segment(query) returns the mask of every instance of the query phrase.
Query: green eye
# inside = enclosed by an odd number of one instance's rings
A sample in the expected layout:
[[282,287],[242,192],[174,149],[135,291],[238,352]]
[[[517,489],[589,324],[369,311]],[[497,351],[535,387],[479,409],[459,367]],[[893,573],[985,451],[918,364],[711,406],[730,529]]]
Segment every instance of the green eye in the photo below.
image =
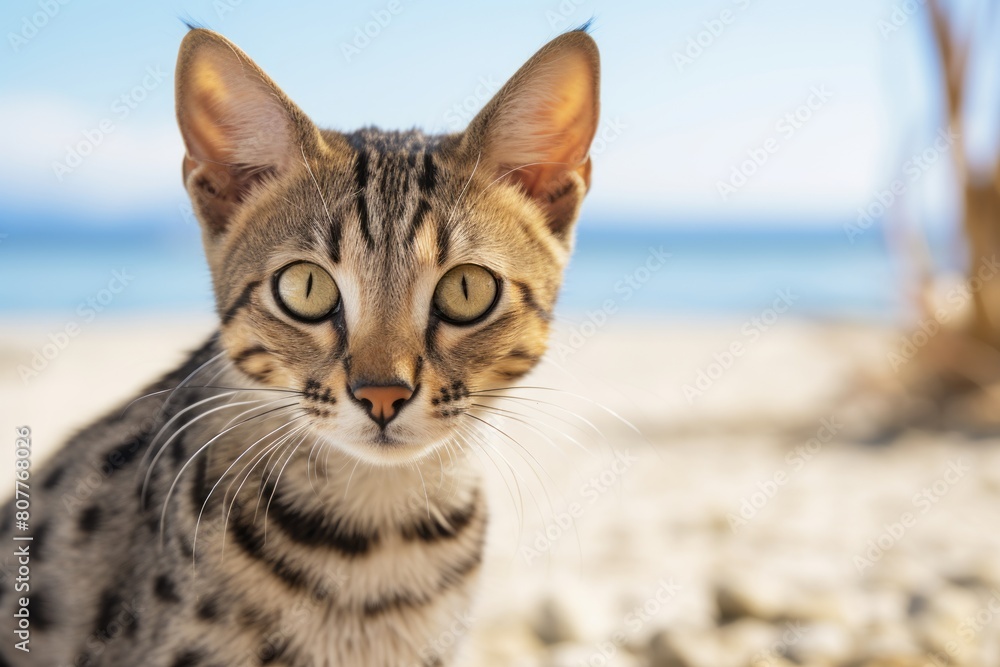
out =
[[322,268],[310,262],[298,262],[287,266],[276,274],[273,282],[275,297],[279,302],[292,316],[305,321],[315,321],[326,317],[336,309],[340,300],[339,289],[330,275]]
[[443,276],[435,288],[433,303],[442,318],[453,324],[468,324],[485,316],[495,305],[499,290],[497,280],[491,272],[481,266],[470,264],[455,266]]

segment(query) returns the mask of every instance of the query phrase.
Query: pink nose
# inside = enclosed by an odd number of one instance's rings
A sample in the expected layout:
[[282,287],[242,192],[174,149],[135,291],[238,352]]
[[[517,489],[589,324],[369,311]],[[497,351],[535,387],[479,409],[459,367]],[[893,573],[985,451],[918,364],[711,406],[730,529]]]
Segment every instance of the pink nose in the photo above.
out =
[[392,420],[403,406],[413,396],[413,390],[403,385],[391,385],[385,386],[367,385],[353,389],[352,392],[355,398],[364,405],[370,417],[383,428]]

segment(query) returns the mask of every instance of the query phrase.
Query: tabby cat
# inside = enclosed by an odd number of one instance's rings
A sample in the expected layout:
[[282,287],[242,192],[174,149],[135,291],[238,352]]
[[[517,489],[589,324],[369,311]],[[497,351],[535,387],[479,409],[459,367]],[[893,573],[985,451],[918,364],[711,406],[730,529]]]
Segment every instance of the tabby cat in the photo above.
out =
[[[16,593],[9,579],[0,594],[4,630],[0,665],[153,667],[236,666],[423,666],[455,664],[453,632],[468,627],[473,584],[483,556],[487,511],[471,451],[483,443],[482,404],[530,370],[542,355],[578,212],[590,181],[589,147],[598,123],[599,58],[595,43],[583,29],[560,35],[542,48],[511,78],[462,133],[440,136],[366,128],[348,134],[318,129],[242,51],[215,32],[192,28],[181,45],[176,73],[177,116],[185,145],[183,179],[200,222],[219,315],[219,330],[176,370],[73,438],[33,476],[30,591]],[[28,598],[30,642],[19,647],[11,622],[23,598]],[[0,539],[11,546],[13,505],[6,505]]]

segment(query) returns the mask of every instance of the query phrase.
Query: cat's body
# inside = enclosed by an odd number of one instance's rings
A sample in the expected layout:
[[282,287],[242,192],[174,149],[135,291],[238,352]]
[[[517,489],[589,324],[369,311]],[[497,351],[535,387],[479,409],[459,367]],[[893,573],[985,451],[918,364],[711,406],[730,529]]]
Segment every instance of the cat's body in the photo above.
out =
[[[178,68],[178,117],[186,141],[185,180],[201,222],[220,313],[220,331],[181,366],[131,404],[84,430],[33,476],[30,602],[30,653],[15,649],[12,631],[0,647],[0,665],[204,666],[414,666],[452,664],[458,638],[470,627],[471,589],[483,557],[487,508],[468,450],[482,444],[481,426],[496,392],[531,369],[542,353],[579,206],[590,179],[587,149],[596,127],[597,49],[583,32],[568,33],[549,44],[525,66],[463,134],[439,137],[365,130],[350,135],[317,130],[244,55],[216,34],[195,29],[184,42]],[[0,614],[9,625],[20,601],[9,585],[0,594]],[[0,538],[12,545],[9,504]]]
[[[446,458],[446,475],[436,457],[415,468],[373,469],[332,451],[329,460],[301,449],[283,471],[277,494],[261,493],[262,474],[249,475],[223,531],[223,493],[230,479],[219,486],[198,525],[196,566],[191,563],[195,528],[206,494],[247,444],[238,436],[213,442],[213,457],[199,457],[174,489],[161,536],[160,518],[166,494],[178,472],[201,444],[220,432],[238,411],[220,411],[181,433],[169,443],[146,492],[146,512],[138,512],[142,462],[156,433],[161,444],[171,439],[185,419],[162,431],[160,427],[186,408],[220,393],[208,389],[176,392],[167,411],[159,414],[169,392],[139,401],[122,416],[120,409],[77,436],[59,459],[40,473],[33,485],[30,610],[31,652],[22,656],[12,650],[9,634],[0,650],[12,665],[181,665],[430,665],[448,661],[455,641],[432,641],[448,628],[469,628],[470,588],[481,561],[486,515],[476,478],[464,460]],[[148,391],[172,388],[218,352],[214,339],[183,366]],[[17,608],[8,585],[0,599],[5,619]],[[281,418],[260,422],[261,435],[282,424]],[[281,455],[269,480],[273,484],[286,456]],[[232,376],[223,373],[215,382],[226,387]],[[8,528],[0,538],[12,545]]]

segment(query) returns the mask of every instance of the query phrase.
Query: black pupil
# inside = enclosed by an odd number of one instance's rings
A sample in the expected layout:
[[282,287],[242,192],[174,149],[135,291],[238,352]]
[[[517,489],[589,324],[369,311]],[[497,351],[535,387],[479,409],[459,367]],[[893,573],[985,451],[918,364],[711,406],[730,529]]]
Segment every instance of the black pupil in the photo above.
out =
[[305,295],[308,300],[311,293],[313,285],[313,274],[311,270],[308,276],[306,288],[306,293]]
[[466,275],[464,273],[462,274],[461,283],[464,299],[468,300],[469,296],[468,291],[468,287]]

